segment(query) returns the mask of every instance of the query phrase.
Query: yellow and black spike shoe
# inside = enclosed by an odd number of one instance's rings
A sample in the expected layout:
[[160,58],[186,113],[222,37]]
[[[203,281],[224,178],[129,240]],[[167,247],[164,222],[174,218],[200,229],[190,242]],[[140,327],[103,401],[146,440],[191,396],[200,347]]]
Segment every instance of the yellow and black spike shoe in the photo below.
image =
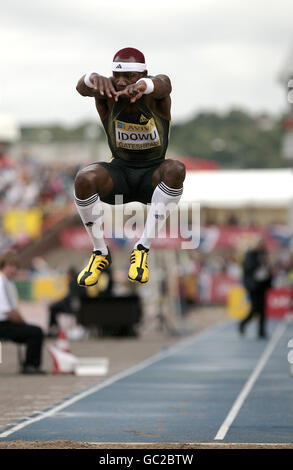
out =
[[130,261],[131,263],[128,275],[128,279],[133,282],[142,283],[146,283],[149,278],[149,271],[147,263],[147,258],[149,249],[146,248],[139,244],[136,249],[131,252]]
[[106,267],[110,265],[112,261],[111,256],[109,249],[108,250],[108,254],[104,257],[99,250],[93,251],[92,255],[88,264],[80,273],[77,278],[78,285],[86,287],[93,286],[98,282],[99,277],[101,273]]

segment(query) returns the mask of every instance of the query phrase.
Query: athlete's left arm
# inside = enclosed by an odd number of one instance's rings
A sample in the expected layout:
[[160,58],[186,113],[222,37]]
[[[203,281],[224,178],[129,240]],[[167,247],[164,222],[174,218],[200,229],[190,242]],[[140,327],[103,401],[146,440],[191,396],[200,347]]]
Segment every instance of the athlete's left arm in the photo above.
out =
[[172,90],[171,82],[168,76],[162,74],[149,78],[151,78],[154,84],[154,89],[152,93],[151,94],[154,99],[161,99],[165,98],[169,96]]
[[150,77],[154,84],[154,88],[153,92],[147,95],[147,101],[150,108],[158,114],[165,119],[169,121],[171,120],[171,99],[170,94],[172,90],[170,79],[165,75],[158,75],[154,77]]

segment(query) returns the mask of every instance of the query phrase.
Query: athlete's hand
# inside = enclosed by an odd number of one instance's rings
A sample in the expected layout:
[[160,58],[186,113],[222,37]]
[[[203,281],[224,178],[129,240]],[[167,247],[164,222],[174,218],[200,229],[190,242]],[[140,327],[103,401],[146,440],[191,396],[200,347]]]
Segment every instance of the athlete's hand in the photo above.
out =
[[105,95],[110,98],[114,97],[118,94],[114,87],[110,78],[105,77],[95,73],[91,73],[90,80],[93,84],[94,85],[93,90],[95,93],[99,93],[101,96],[105,96]]
[[119,96],[124,96],[130,98],[130,102],[133,103],[142,97],[147,87],[146,83],[144,82],[140,82],[134,84],[128,85],[125,89],[120,91],[116,93],[115,100],[116,101],[118,101]]

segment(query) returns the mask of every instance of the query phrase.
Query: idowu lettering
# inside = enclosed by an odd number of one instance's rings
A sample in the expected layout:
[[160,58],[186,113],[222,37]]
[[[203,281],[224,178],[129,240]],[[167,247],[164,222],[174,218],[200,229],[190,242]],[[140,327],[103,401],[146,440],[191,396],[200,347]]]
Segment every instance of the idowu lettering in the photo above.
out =
[[125,123],[121,121],[115,121],[115,127],[116,143],[117,147],[136,150],[160,146],[161,145],[160,138],[155,122],[152,117],[146,124],[142,125],[135,124],[129,123]]
[[154,132],[144,134],[136,133],[133,132],[131,133],[122,132],[118,131],[117,133],[118,137],[118,141],[123,141],[127,140],[136,141],[147,141],[151,140],[153,141],[159,138],[156,130],[152,131]]

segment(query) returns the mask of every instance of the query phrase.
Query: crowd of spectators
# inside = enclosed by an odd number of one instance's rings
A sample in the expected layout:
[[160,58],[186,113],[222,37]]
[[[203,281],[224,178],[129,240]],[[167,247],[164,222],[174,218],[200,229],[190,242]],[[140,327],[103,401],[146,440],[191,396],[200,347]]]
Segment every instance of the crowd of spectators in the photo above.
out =
[[[215,251],[208,253],[202,253],[197,250],[189,255],[189,259],[184,258],[179,265],[179,270],[181,278],[180,285],[180,295],[182,303],[187,301],[192,305],[196,304],[200,305],[213,303],[219,301],[219,292],[222,292],[223,298],[232,284],[243,284],[243,262],[245,251],[241,252],[234,250],[230,250],[225,252]],[[272,287],[277,288],[291,286],[293,285],[293,256],[291,248],[282,248],[269,253],[273,276],[272,283]],[[193,289],[188,288],[191,281]]]
[[19,160],[14,159],[8,155],[4,146],[0,146],[0,222],[0,249],[4,249],[14,242],[13,236],[9,236],[3,232],[3,215],[13,209],[28,210],[32,208],[39,208],[44,215],[50,214],[57,209],[62,207],[72,200],[72,195],[73,181],[80,166],[63,163],[51,163],[46,164],[35,156],[26,154]]
[[57,164],[52,162],[45,164],[35,156],[29,155],[23,155],[22,159],[18,161],[5,154],[0,148],[0,168],[1,174],[0,187],[1,203],[0,208],[1,212],[8,210],[13,207],[25,208],[26,209],[37,206],[44,206],[45,204],[53,202],[57,205],[61,205],[72,199],[72,186],[74,177],[79,169],[79,165],[69,165],[63,162]]

